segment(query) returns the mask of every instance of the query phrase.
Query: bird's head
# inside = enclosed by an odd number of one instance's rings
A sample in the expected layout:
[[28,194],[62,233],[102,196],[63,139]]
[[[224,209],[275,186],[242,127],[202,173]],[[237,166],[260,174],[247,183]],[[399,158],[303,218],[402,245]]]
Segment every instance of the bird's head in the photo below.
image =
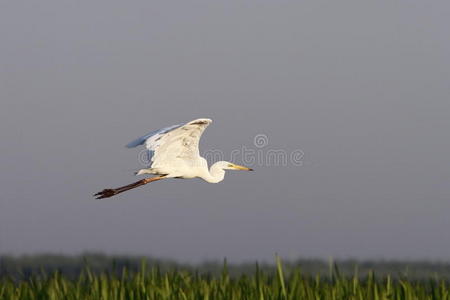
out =
[[254,171],[252,170],[254,169],[239,165],[229,162],[223,161],[222,168],[225,170],[237,170],[250,171]]
[[218,161],[212,165],[209,171],[204,177],[201,178],[205,179],[207,182],[215,183],[219,182],[223,180],[225,175],[225,170],[238,170],[253,171],[253,169],[235,164],[230,162],[224,161]]

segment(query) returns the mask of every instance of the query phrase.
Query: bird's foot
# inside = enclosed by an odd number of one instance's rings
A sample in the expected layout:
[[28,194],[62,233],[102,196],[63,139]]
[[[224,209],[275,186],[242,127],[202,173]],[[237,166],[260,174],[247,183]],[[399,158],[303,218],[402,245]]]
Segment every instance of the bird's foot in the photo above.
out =
[[96,199],[101,199],[111,197],[117,194],[118,192],[114,189],[105,189],[95,194]]

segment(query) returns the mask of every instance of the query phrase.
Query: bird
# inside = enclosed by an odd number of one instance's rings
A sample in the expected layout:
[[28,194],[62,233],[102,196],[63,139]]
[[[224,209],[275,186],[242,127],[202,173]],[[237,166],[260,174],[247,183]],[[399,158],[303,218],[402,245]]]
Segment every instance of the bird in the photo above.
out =
[[199,142],[202,135],[205,130],[213,121],[207,118],[200,118],[189,122],[170,126],[149,133],[132,141],[125,146],[128,148],[134,148],[141,145],[145,146],[147,157],[149,164],[147,168],[141,169],[134,175],[139,175],[150,174],[155,176],[146,178],[127,185],[116,188],[109,188],[105,189],[93,195],[98,199],[108,198],[149,183],[165,179],[174,178],[190,179],[193,178],[200,178],[209,183],[217,183],[223,181],[225,174],[225,170],[236,170],[253,171],[253,169],[226,161],[221,161],[215,162],[208,170],[208,164],[205,158],[200,156],[199,147]]

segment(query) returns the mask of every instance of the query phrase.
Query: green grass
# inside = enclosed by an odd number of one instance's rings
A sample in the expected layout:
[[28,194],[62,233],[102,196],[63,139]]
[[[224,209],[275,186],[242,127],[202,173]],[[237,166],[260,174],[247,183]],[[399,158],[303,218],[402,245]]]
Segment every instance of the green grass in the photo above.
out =
[[301,270],[297,267],[285,272],[278,256],[276,262],[276,273],[262,272],[257,264],[252,275],[244,274],[234,277],[229,275],[225,262],[220,275],[214,275],[192,271],[161,271],[158,267],[148,268],[144,262],[138,272],[131,272],[124,268],[120,274],[112,272],[95,274],[87,269],[75,278],[70,279],[57,272],[50,274],[35,275],[25,281],[6,277],[0,278],[0,299],[87,299],[212,299],[317,299],[359,299],[363,300],[380,299],[415,299],[419,300],[436,299],[450,299],[448,282],[444,280],[433,279],[416,281],[404,279],[393,279],[389,276],[379,279],[371,272],[363,278],[357,275],[346,277],[340,275],[337,267],[331,268],[329,276],[307,276],[302,274]]

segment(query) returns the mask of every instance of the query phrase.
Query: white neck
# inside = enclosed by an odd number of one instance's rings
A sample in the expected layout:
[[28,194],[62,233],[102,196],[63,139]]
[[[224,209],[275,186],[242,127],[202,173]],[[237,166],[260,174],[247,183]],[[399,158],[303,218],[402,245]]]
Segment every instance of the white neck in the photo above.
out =
[[209,172],[206,168],[206,172],[205,175],[201,177],[206,181],[210,183],[216,183],[221,182],[224,178],[225,174],[225,170],[223,168],[223,162],[216,162],[210,167]]

